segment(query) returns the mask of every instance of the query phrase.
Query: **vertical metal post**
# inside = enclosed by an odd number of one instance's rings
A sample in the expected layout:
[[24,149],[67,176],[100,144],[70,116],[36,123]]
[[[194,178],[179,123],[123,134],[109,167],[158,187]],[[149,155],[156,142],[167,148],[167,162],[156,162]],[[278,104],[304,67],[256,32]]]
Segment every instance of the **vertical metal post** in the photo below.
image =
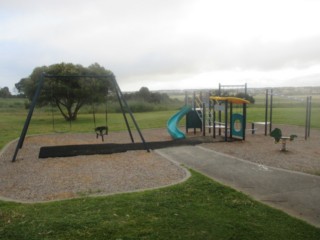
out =
[[270,89],[270,116],[269,120],[270,118],[269,123],[269,134],[271,134],[272,128],[272,123],[273,113],[272,115],[273,111],[273,89]]
[[305,130],[305,139],[306,141],[309,136],[310,138],[310,133],[311,117],[311,96],[307,97],[306,109],[306,113]]
[[[185,106],[186,106],[190,105],[188,103],[188,93],[189,92],[185,91]],[[186,129],[186,133],[188,133],[188,115],[187,113],[185,120],[186,121],[185,125]]]
[[209,113],[208,118],[209,116],[208,120],[209,128],[209,134],[211,133],[212,119],[212,101],[210,99],[210,95],[211,95],[209,91],[208,101],[209,107]]
[[[200,91],[199,94],[199,100],[198,98],[199,102],[198,100],[199,103],[200,113],[203,115],[201,116],[202,118],[202,124],[201,129],[202,133],[204,131],[203,124],[204,120],[203,113],[204,109],[203,111],[203,106],[202,104],[203,100],[202,95],[202,91]],[[200,121],[201,119],[200,117]]]
[[105,107],[105,119],[106,129],[107,127],[106,131],[106,134],[108,134],[108,97],[109,89],[107,86],[106,91],[106,95],[105,104],[106,102]]
[[[221,112],[219,109],[218,116],[218,122],[221,123],[222,119]],[[219,85],[218,96],[221,96],[221,83],[219,83]],[[218,132],[219,130],[219,136],[221,136],[221,128],[219,128]],[[219,103],[219,107],[221,105],[220,101]]]
[[[195,111],[197,111],[196,106],[196,94],[194,90],[193,92],[193,111],[197,112]],[[196,134],[196,128],[194,128],[194,134]]]
[[37,100],[40,94],[43,84],[45,77],[45,73],[42,73],[35,93],[29,110],[27,117],[17,145],[15,150],[14,155],[12,159],[12,162],[15,162],[19,149],[21,149],[23,145],[26,134],[27,133],[30,122],[35,108]]
[[206,111],[205,104],[203,101],[202,106],[203,109],[202,114],[202,128],[203,136],[207,135],[206,134]]
[[310,133],[311,123],[311,115],[312,105],[311,107],[312,101],[312,96],[309,96],[309,117],[308,121],[309,119],[308,124],[308,139],[310,137]]
[[305,140],[307,140],[307,130],[308,126],[307,128],[308,119],[309,113],[308,115],[309,101],[309,97],[307,97],[306,102],[306,110],[305,125]]
[[227,136],[228,138],[227,134],[228,122],[228,101],[225,100],[225,140],[227,143]]
[[230,138],[234,137],[233,136],[233,126],[232,121],[233,123],[233,116],[232,118],[233,112],[233,104],[231,101],[230,106],[230,124],[229,122],[230,126]]
[[266,95],[265,110],[265,136],[267,136],[267,128],[268,114],[268,101],[269,103],[268,98],[268,89],[266,89]]
[[216,136],[216,111],[215,110],[216,102],[214,102],[213,105],[213,138],[217,137]]
[[246,137],[245,138],[246,130],[246,119],[247,109],[247,105],[245,102],[243,105],[243,135],[242,137],[244,141]]
[[[222,106],[221,102],[218,102],[218,110],[219,108],[218,113],[218,122],[220,123],[218,123],[220,127],[222,121],[221,106]],[[219,128],[218,133],[220,137],[221,135],[221,128]]]

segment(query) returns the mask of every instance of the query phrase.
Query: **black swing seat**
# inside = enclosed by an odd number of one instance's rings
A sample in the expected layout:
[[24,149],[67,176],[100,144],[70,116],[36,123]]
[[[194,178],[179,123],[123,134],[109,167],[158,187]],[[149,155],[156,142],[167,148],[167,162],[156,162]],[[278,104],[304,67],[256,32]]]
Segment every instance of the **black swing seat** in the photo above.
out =
[[104,140],[104,135],[108,135],[108,126],[98,126],[100,127],[96,127],[95,130],[96,134],[96,138],[99,138],[97,137],[101,136],[103,142]]

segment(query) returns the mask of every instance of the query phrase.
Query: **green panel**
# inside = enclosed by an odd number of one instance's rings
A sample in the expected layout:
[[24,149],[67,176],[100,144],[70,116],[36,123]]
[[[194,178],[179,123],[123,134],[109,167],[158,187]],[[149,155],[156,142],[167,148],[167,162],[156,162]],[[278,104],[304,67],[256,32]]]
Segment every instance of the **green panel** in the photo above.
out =
[[244,128],[243,119],[244,121],[243,115],[238,113],[234,113],[236,114],[232,114],[231,118],[232,128],[232,136],[236,137],[240,137],[243,138]]
[[187,128],[198,128],[202,129],[202,122],[198,115],[196,111],[193,110],[191,111],[187,114],[187,120],[186,122]]

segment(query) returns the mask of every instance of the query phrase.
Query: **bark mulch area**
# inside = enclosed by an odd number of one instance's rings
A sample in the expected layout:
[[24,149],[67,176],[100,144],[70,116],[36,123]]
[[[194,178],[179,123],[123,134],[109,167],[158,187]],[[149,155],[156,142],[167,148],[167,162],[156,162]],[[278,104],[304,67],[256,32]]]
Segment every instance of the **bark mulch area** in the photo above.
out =
[[235,141],[230,143],[220,142],[214,144],[206,143],[201,146],[236,157],[263,165],[307,173],[309,174],[320,175],[320,131],[316,129],[311,129],[310,138],[305,140],[304,128],[295,126],[279,125],[273,125],[273,129],[277,127],[282,130],[282,136],[288,136],[295,133],[298,137],[292,141],[288,141],[286,146],[287,150],[286,152],[280,151],[281,147],[281,143],[275,144],[273,137],[265,136],[263,127],[258,128],[256,134],[252,135],[250,131],[247,132],[245,141]]
[[[102,149],[103,145],[111,147],[113,143],[127,148],[131,140],[127,132],[111,132],[105,139],[103,143],[92,134],[59,134],[28,136],[25,141],[24,146],[19,152],[15,163],[10,162],[17,142],[11,142],[0,154],[0,196],[4,199],[31,202],[59,200],[89,195],[103,195],[122,192],[134,191],[165,186],[177,183],[187,178],[188,174],[186,170],[151,151],[139,150],[126,149],[118,153],[99,155],[86,155],[67,157],[38,158],[41,147],[68,146],[77,146],[81,149],[90,144]],[[264,135],[263,129],[258,129],[254,135],[248,132],[245,141],[223,142],[221,136],[214,139],[209,134],[205,137],[198,131],[195,135],[191,130],[187,135],[187,141],[173,141],[165,129],[154,129],[142,130],[145,139],[153,149],[163,147],[177,146],[181,144],[188,144],[192,145],[199,144],[204,147],[263,165],[298,171],[311,174],[320,175],[320,131],[311,129],[311,138],[304,140],[304,128],[293,126],[278,125],[273,127],[279,127],[284,135],[297,134],[298,138],[291,142],[287,143],[287,152],[280,152],[281,144],[274,144],[273,138]],[[138,134],[134,132],[134,138],[138,140],[136,145],[142,146]]]
[[[102,144],[101,139],[96,139],[94,134],[53,134],[49,135],[28,136],[25,140],[23,148],[19,151],[16,162],[12,163],[11,161],[17,141],[11,142],[2,152],[0,158],[0,196],[4,199],[29,202],[33,202],[57,200],[79,197],[89,195],[103,195],[122,192],[136,191],[144,189],[156,188],[173,184],[183,181],[189,176],[188,172],[183,168],[151,151],[150,153],[144,150],[131,151],[102,155],[75,156],[71,157],[38,159],[40,147],[45,146],[89,144]],[[127,132],[116,132],[107,135],[105,145],[109,142],[121,144],[131,142]],[[164,130],[153,130],[154,136],[152,134],[145,140],[150,141],[155,141],[160,139],[168,141],[170,140]]]

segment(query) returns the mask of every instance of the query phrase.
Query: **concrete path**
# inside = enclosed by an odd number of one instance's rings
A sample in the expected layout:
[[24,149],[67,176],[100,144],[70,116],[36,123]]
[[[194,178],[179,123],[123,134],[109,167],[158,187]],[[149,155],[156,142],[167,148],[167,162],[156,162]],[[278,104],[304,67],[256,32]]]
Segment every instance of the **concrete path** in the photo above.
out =
[[282,210],[293,216],[304,220],[315,226],[320,227],[320,177],[271,167],[268,167],[240,159],[198,146],[184,146],[180,147],[174,147],[155,150],[157,153],[171,160],[181,163],[206,175],[219,182],[241,191],[251,196],[255,199],[271,206]]

